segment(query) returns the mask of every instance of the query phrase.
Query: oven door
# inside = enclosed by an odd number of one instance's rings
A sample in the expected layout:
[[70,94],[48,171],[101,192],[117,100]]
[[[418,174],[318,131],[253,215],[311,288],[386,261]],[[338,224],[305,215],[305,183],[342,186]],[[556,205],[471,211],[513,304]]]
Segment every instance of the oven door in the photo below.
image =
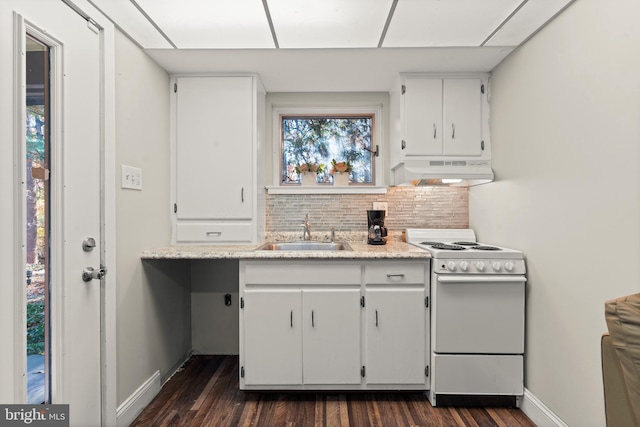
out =
[[446,353],[465,354],[522,354],[524,350],[525,288],[526,277],[521,275],[444,275],[433,273],[432,278],[432,296],[433,300],[432,317],[434,352],[440,354]]

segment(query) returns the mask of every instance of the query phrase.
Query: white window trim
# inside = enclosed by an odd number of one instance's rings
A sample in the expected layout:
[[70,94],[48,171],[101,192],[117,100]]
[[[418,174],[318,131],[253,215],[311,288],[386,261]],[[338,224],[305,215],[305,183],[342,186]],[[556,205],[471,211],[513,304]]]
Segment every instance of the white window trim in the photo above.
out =
[[[272,140],[272,186],[267,186],[268,194],[378,194],[385,193],[383,165],[383,156],[382,143],[383,139],[382,114],[382,105],[365,104],[361,106],[335,107],[278,107],[274,106],[272,116],[272,127],[273,131]],[[280,160],[281,156],[280,149],[280,115],[297,115],[295,114],[319,115],[374,114],[374,125],[375,143],[378,147],[378,156],[373,156],[374,168],[374,185],[362,185],[343,187],[336,187],[328,185],[313,187],[306,187],[295,185],[280,186]]]

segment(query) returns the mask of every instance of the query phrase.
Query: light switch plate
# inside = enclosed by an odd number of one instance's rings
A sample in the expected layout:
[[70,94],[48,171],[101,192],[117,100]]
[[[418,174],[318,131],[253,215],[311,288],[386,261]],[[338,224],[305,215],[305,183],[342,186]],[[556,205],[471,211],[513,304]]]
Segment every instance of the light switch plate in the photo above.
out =
[[373,202],[373,210],[382,210],[387,211],[388,209],[388,203],[386,202]]
[[121,188],[126,189],[142,190],[142,169],[134,167],[125,165],[121,165],[122,173],[121,184]]

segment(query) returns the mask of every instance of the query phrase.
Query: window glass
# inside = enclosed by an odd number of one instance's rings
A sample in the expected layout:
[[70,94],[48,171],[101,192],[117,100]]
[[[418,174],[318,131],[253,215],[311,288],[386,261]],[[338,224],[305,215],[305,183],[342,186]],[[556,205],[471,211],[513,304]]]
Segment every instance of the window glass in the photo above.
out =
[[348,173],[351,184],[373,185],[375,181],[374,165],[375,137],[375,114],[341,115],[304,115],[282,114],[280,118],[281,174],[280,185],[287,185],[301,183],[301,174],[308,171],[317,172],[317,183],[332,184],[336,172]]

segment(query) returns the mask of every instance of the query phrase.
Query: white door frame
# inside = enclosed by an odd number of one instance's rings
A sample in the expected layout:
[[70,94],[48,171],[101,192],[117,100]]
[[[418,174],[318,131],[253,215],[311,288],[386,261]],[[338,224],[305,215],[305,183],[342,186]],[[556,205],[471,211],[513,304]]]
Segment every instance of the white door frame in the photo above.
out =
[[[101,331],[102,425],[116,425],[117,396],[116,391],[116,314],[115,217],[115,96],[114,25],[86,0],[62,0],[82,15],[90,16],[100,29],[101,59],[101,158],[103,204],[101,225],[103,238],[101,240],[104,263],[108,268],[108,274],[101,283]],[[12,217],[13,235],[11,253],[14,290],[10,308],[0,302],[1,309],[13,311],[13,358],[7,353],[0,354],[0,361],[13,359],[12,366],[4,366],[13,371],[13,403],[26,403],[26,338],[24,332],[26,328],[26,296],[23,290],[24,282],[24,268],[26,257],[24,248],[26,219],[24,209],[20,208]],[[14,90],[13,95],[12,157],[3,159],[1,167],[9,167],[5,160],[12,160],[14,178],[11,184],[0,183],[3,192],[13,186],[13,206],[21,206],[25,192],[24,183],[25,168],[24,149],[25,140],[24,123],[24,90]],[[12,84],[14,88],[24,88],[24,60],[15,60],[24,45],[24,36],[28,32],[56,46],[55,40],[48,38],[45,33],[32,26],[21,16],[14,14],[14,60]],[[52,99],[59,99],[61,81],[51,81]],[[52,132],[60,132],[60,123],[52,123]],[[54,338],[52,345],[53,351],[62,340]],[[0,390],[0,396],[7,396],[11,393]],[[54,396],[59,385],[52,384]],[[56,207],[52,205],[52,215],[56,214]],[[52,300],[52,304],[60,304],[59,300]],[[59,369],[58,365],[52,365],[52,370]],[[59,251],[59,247],[53,247],[51,251]],[[51,319],[59,323],[61,319]],[[54,62],[61,59],[53,57]]]

